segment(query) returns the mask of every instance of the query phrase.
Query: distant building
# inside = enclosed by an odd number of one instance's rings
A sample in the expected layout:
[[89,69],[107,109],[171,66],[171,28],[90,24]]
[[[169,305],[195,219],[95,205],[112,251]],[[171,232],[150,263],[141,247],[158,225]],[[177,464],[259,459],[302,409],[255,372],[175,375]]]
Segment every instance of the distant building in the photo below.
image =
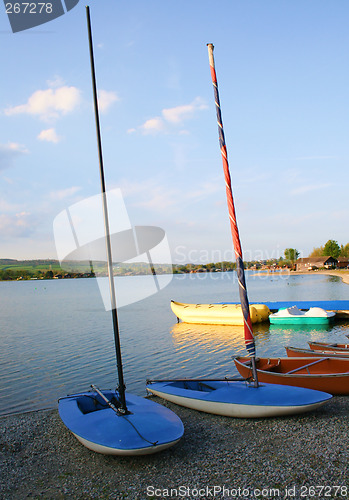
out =
[[337,268],[344,269],[345,269],[349,268],[349,259],[345,257],[339,257],[338,259]]
[[320,256],[318,257],[311,257],[301,258],[296,261],[296,271],[304,271],[313,270],[321,268],[325,268],[329,269],[337,266],[338,260],[330,256]]

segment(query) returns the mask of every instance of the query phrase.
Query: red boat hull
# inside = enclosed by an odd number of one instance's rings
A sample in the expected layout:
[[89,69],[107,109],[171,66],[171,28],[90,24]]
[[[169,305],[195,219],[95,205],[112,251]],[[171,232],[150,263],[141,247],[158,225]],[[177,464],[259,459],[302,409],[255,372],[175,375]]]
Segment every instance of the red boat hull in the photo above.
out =
[[339,351],[332,351],[322,350],[324,351],[316,350],[306,349],[290,347],[285,347],[286,351],[288,357],[335,357],[341,357],[345,359],[348,358],[349,360],[349,352]]
[[[329,357],[297,357],[293,358],[256,358],[256,365],[258,378],[259,382],[295,386],[308,388],[325,392],[335,395],[349,395],[349,359]],[[234,361],[239,373],[246,379],[252,378],[251,357],[236,357]]]
[[325,351],[323,350],[332,351],[345,351],[349,352],[349,344],[334,344],[318,342],[308,342],[310,349]]

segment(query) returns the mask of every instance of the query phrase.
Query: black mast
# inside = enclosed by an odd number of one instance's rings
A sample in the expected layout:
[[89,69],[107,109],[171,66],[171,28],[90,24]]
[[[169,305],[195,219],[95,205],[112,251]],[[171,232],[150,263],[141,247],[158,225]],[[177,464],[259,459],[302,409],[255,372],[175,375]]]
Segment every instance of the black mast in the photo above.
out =
[[120,342],[116,303],[112,261],[111,243],[110,238],[108,214],[104,172],[99,117],[94,60],[93,49],[90,14],[89,6],[86,6],[86,10],[88,33],[91,68],[92,81],[94,104],[95,118],[97,138],[98,147],[99,165],[101,185],[103,209],[107,258],[108,272],[112,313],[116,359],[119,385],[118,389],[121,407],[117,409],[124,413],[128,413],[125,396],[125,388],[122,363]]

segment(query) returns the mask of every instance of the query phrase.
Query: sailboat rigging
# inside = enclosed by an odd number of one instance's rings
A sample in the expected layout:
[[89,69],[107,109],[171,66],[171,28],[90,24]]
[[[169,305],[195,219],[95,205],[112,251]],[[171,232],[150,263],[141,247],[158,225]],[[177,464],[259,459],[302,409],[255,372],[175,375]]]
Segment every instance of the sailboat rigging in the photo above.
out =
[[235,209],[232,189],[227,150],[224,133],[217,79],[215,68],[215,64],[213,52],[214,48],[213,43],[208,43],[208,49],[209,61],[212,81],[213,85],[220,146],[223,164],[223,168],[225,180],[226,192],[229,215],[232,236],[236,260],[236,269],[239,287],[239,293],[243,317],[244,325],[245,342],[247,350],[252,360],[253,374],[255,387],[258,387],[258,383],[257,372],[255,368],[255,358],[256,354],[250,312],[245,276],[241,244]]
[[157,452],[174,445],[182,437],[184,430],[183,424],[177,415],[168,409],[154,402],[138,396],[126,394],[123,371],[113,271],[111,242],[110,237],[108,212],[102,150],[93,49],[91,23],[89,7],[87,6],[86,11],[94,105],[102,199],[109,286],[116,358],[118,378],[118,388],[114,391],[100,391],[96,386],[92,385],[93,392],[82,393],[69,396],[59,399],[59,413],[63,422],[76,437],[81,442],[88,448],[94,451],[106,454],[123,455],[139,455]]
[[245,342],[252,364],[252,372],[253,386],[246,382],[232,379],[220,380],[208,380],[198,379],[186,380],[181,379],[164,381],[148,381],[147,386],[148,391],[165,399],[193,409],[226,416],[247,418],[266,417],[307,412],[323,404],[331,398],[331,394],[298,387],[287,387],[280,385],[258,383],[256,364],[256,355],[245,277],[241,245],[237,223],[230,176],[227,151],[224,134],[213,52],[213,44],[207,44],[211,74],[213,84],[221,154],[222,158],[230,223],[235,253],[241,306],[243,315]]
[[103,159],[100,126],[98,103],[97,88],[95,70],[91,23],[89,7],[87,5],[86,10],[89,48],[93,96],[95,119],[97,141],[100,179],[101,185],[102,200],[107,258],[108,278],[109,282],[113,328],[119,385],[118,390],[120,401],[120,405],[119,412],[128,413],[125,397],[125,386],[123,372],[118,321],[116,304],[116,300],[113,271],[112,262],[112,255],[110,235],[105,181]]

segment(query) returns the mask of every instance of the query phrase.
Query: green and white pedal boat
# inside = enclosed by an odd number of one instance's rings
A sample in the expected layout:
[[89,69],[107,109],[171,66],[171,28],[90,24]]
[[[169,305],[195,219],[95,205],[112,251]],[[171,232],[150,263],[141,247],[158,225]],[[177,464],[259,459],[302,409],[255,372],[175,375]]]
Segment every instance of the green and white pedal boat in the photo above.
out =
[[295,324],[326,325],[335,317],[336,313],[332,311],[327,311],[319,307],[313,307],[306,311],[300,309],[296,306],[291,306],[293,307],[279,309],[277,313],[272,314],[268,317],[271,324]]

